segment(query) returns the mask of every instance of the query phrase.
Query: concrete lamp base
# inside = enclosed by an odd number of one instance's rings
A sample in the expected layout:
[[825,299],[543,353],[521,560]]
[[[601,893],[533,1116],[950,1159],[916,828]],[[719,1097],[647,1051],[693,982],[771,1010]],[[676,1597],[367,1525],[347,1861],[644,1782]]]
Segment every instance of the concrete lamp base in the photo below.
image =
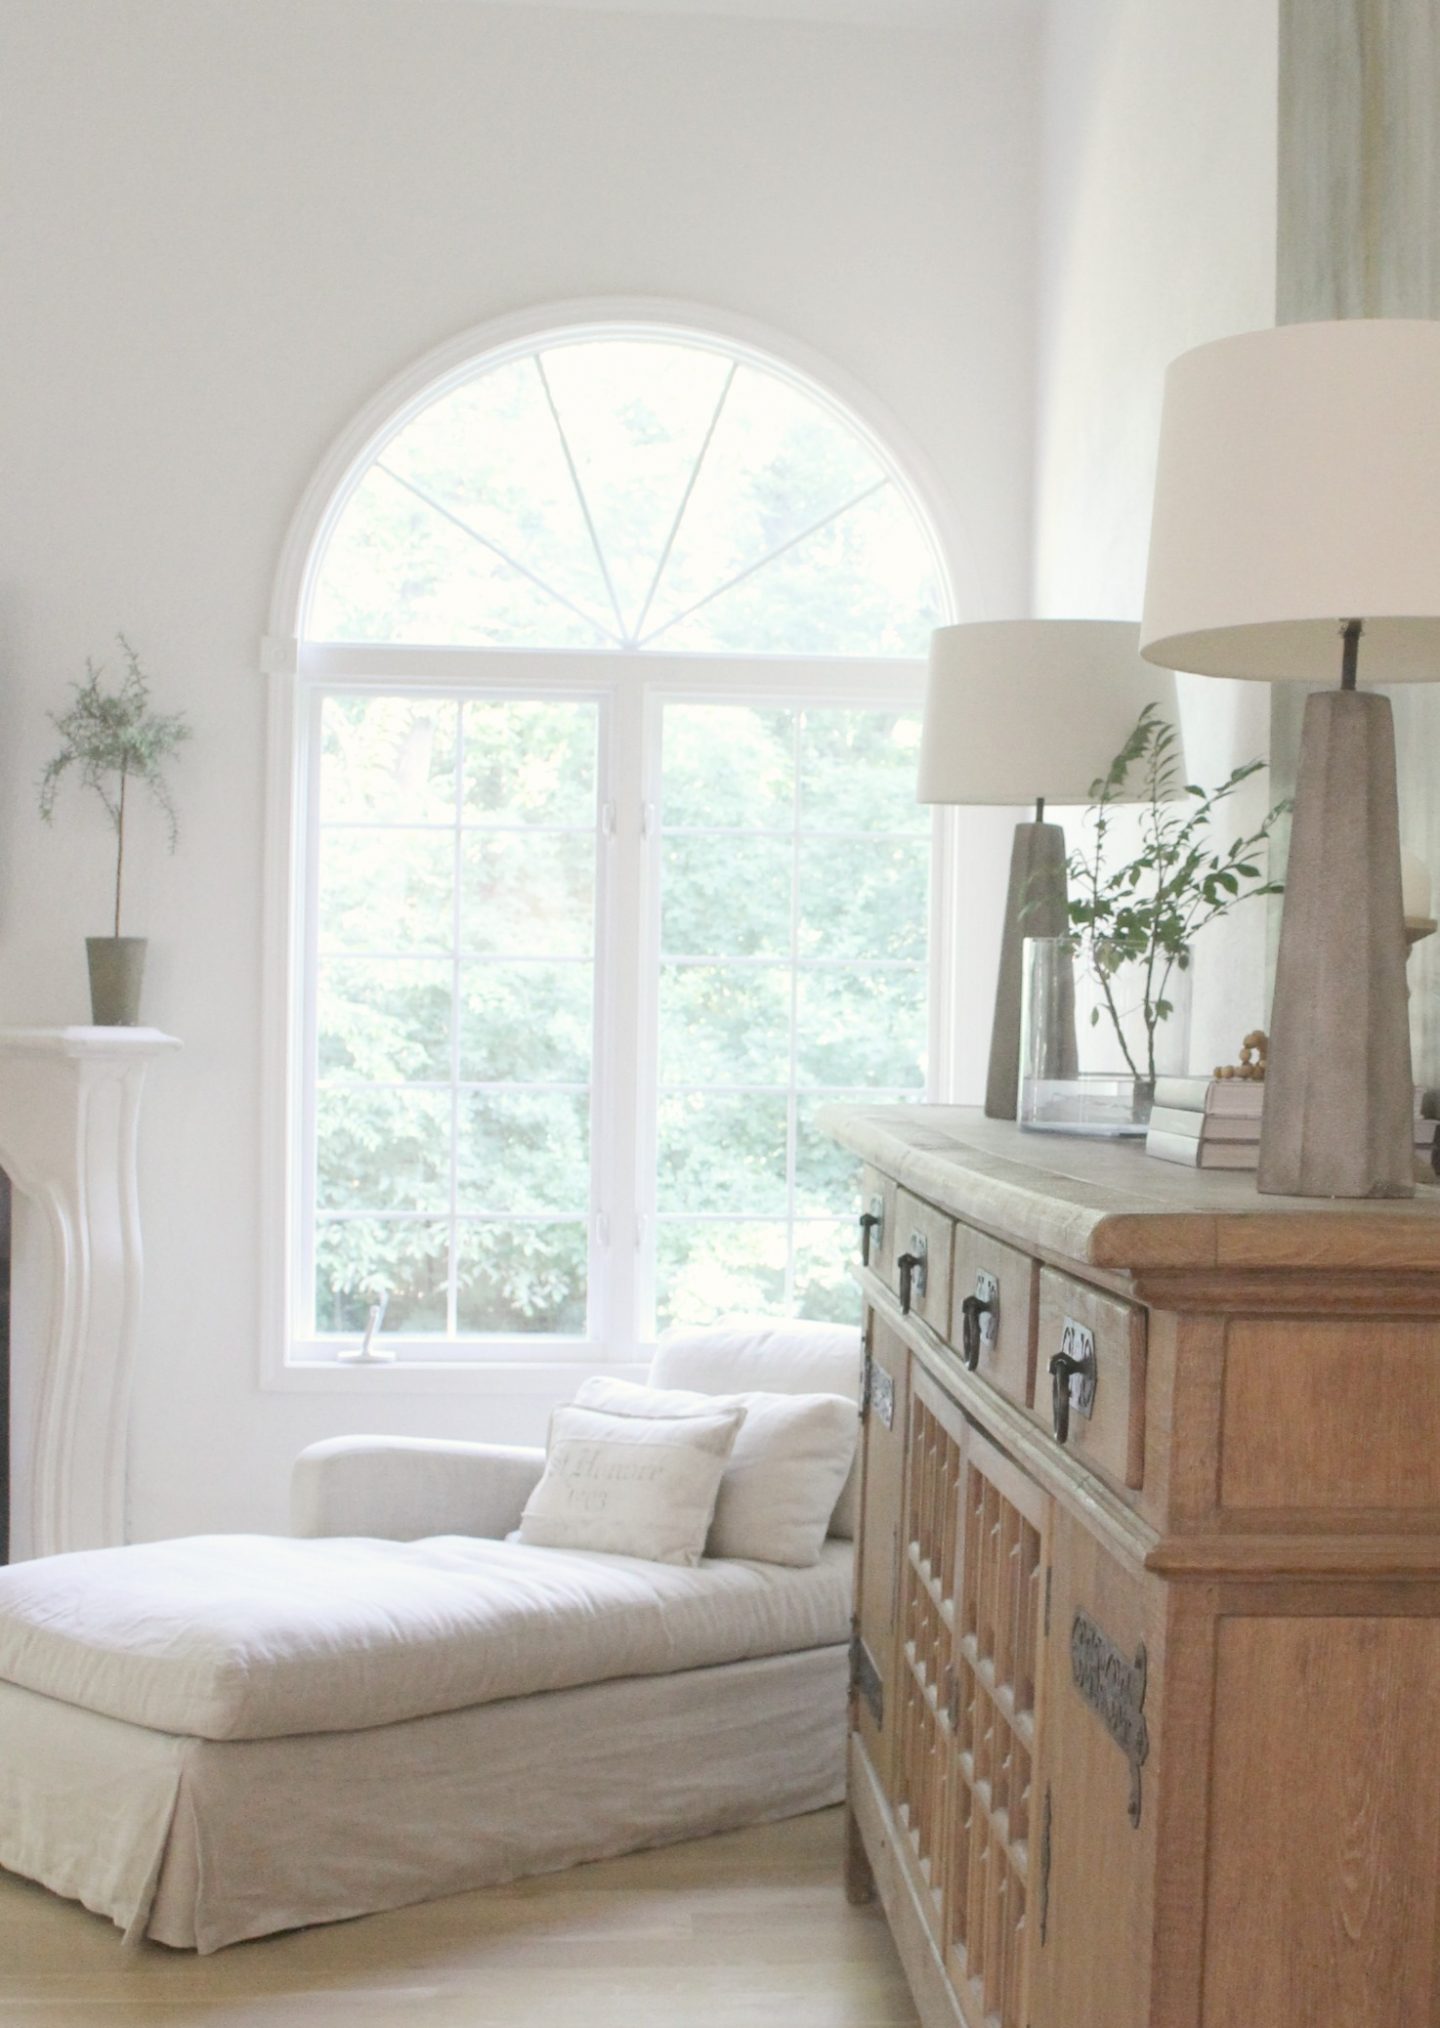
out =
[[1064,829],[1059,825],[1036,820],[1017,823],[1012,849],[984,1110],[988,1117],[1013,1121],[1018,1115],[1020,1041],[1025,937],[1063,936],[1067,927],[1067,859]]
[[1305,709],[1274,999],[1257,1181],[1260,1192],[1322,1198],[1397,1198],[1413,1195],[1413,1097],[1392,710],[1385,696],[1342,689],[1311,695]]

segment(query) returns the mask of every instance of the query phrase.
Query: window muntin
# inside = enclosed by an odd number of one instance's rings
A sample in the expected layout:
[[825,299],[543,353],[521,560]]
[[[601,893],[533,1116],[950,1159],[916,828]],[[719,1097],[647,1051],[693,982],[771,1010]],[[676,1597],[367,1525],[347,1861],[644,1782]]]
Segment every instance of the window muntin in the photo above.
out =
[[400,423],[360,475],[335,521],[313,579],[307,638],[370,643],[843,655],[919,655],[945,611],[935,555],[914,509],[879,454],[826,400],[763,361],[668,337],[582,335],[485,366]]
[[858,1302],[846,1269],[858,1192],[858,1167],[815,1129],[816,1108],[835,1097],[917,1097],[925,1080],[930,822],[912,793],[920,721],[914,712],[803,704],[743,705],[684,701],[665,704],[662,723],[656,1169],[655,1321],[660,1328],[750,1308],[848,1320]]
[[383,1291],[387,1332],[406,1336],[585,1335],[589,1276],[591,1090],[594,1052],[599,704],[548,697],[419,697],[333,690],[319,698],[319,759],[315,841],[314,1098],[308,1168],[313,1187],[313,1331],[353,1335]]

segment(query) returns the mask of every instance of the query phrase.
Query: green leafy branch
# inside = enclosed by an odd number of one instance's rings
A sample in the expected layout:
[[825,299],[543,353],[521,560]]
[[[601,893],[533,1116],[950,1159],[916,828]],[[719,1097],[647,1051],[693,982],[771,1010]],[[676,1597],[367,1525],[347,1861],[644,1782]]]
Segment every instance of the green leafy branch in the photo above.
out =
[[[1282,892],[1282,884],[1266,878],[1259,861],[1276,822],[1291,806],[1287,798],[1271,808],[1257,828],[1216,851],[1209,842],[1217,811],[1265,763],[1258,759],[1236,767],[1218,787],[1209,790],[1181,781],[1179,735],[1149,704],[1105,775],[1092,785],[1088,848],[1075,850],[1068,862],[1071,887],[1068,909],[1071,948],[1089,963],[1131,1074],[1154,1083],[1157,1031],[1175,1008],[1170,996],[1175,975],[1189,969],[1195,937],[1246,899]],[[1106,862],[1115,808],[1135,772],[1140,776],[1140,845],[1133,858],[1112,868]],[[1123,966],[1140,969],[1145,1043],[1143,1069],[1126,1037],[1114,985]],[[1098,1025],[1102,1009],[1095,1007],[1090,1020]]]
[[126,671],[117,688],[107,691],[100,682],[105,671],[87,658],[85,683],[74,685],[75,699],[65,712],[48,714],[62,740],[61,748],[44,768],[39,785],[40,815],[51,823],[59,790],[70,770],[77,770],[79,786],[98,795],[116,832],[115,937],[120,935],[127,799],[132,783],[147,790],[167,817],[169,850],[174,851],[178,836],[177,816],[163,766],[192,734],[183,714],[154,712],[149,702],[149,684],[135,652],[123,634],[116,637],[126,660]]

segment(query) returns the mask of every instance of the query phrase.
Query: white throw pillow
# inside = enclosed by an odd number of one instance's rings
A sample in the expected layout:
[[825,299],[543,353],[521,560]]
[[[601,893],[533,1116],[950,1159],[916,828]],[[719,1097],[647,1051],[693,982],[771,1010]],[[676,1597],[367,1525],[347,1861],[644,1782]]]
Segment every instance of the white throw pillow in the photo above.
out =
[[724,1468],[746,1414],[742,1406],[716,1403],[708,1413],[641,1419],[578,1405],[557,1408],[551,1416],[546,1470],[523,1510],[518,1537],[526,1545],[610,1552],[664,1563],[695,1566],[703,1553]]
[[[858,1404],[862,1354],[861,1331],[854,1325],[839,1325],[792,1318],[734,1315],[708,1326],[676,1325],[658,1342],[646,1380],[652,1386],[730,1397],[748,1390],[792,1394],[833,1393]],[[830,1535],[853,1539],[858,1532],[860,1460],[858,1443],[855,1460],[828,1527]]]
[[834,1394],[797,1395],[750,1391],[721,1396],[643,1386],[598,1376],[584,1383],[576,1399],[584,1407],[638,1419],[712,1416],[719,1408],[741,1408],[745,1414],[721,1483],[705,1551],[711,1557],[743,1558],[801,1567],[817,1564],[834,1508],[847,1479],[855,1448],[858,1423],[855,1402]]

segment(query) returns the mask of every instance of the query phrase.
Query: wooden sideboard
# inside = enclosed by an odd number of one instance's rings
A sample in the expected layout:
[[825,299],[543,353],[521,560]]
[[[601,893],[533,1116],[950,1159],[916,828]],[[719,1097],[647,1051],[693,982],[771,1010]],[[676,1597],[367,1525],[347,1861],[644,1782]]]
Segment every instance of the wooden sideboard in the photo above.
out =
[[849,1892],[880,1894],[927,2028],[1436,2028],[1440,2020],[1440,1191],[1381,1205],[1261,1198],[1250,1176],[1194,1172],[1147,1159],[1137,1146],[1032,1135],[959,1107],[829,1108],[821,1123],[862,1160],[866,1387],[850,1753]]

